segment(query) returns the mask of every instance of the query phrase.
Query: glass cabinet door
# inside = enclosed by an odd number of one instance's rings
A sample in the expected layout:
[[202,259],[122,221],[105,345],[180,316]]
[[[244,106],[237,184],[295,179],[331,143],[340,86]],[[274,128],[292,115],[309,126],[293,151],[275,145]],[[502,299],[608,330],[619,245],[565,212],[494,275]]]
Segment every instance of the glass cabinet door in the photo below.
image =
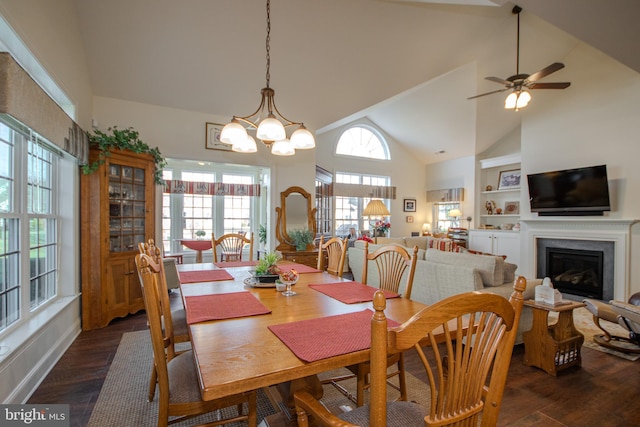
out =
[[136,251],[138,243],[145,241],[145,169],[111,163],[109,167],[109,181],[108,188],[109,206],[110,252],[117,252]]

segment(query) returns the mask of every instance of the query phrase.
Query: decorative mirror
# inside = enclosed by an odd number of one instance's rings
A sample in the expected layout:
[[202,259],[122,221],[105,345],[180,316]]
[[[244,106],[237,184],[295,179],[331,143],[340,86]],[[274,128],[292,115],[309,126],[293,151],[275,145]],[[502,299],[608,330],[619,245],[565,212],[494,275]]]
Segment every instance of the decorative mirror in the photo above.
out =
[[311,194],[299,186],[290,187],[281,193],[281,200],[280,207],[276,207],[277,216],[276,231],[276,237],[280,243],[276,248],[278,250],[296,250],[288,232],[298,229],[306,229],[311,231],[315,237],[316,231],[316,225],[315,218],[316,208],[312,208]]

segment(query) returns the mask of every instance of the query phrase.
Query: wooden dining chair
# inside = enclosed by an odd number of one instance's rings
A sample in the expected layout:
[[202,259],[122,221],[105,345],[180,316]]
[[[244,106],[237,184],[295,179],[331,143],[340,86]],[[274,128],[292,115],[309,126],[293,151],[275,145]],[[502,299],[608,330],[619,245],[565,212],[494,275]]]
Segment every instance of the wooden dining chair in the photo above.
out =
[[[159,406],[158,415],[158,427],[168,426],[169,417],[181,417],[177,420],[172,418],[171,423],[233,406],[237,407],[238,415],[209,425],[218,425],[246,420],[250,427],[257,427],[257,399],[255,391],[238,394],[211,401],[202,401],[194,358],[191,350],[178,354],[175,350],[175,342],[172,328],[167,326],[167,319],[171,313],[164,311],[160,296],[161,266],[152,257],[145,254],[137,254],[135,260],[143,293],[151,338],[154,360],[158,381]],[[249,407],[245,415],[244,403]]]
[[324,236],[321,236],[318,246],[319,253],[318,254],[318,258],[317,269],[324,271],[325,269],[324,263],[325,259],[324,253],[326,252],[327,263],[326,270],[329,273],[341,277],[343,276],[343,272],[347,248],[347,238],[343,239],[336,237],[331,237],[325,244],[324,240]]
[[[145,254],[151,257],[160,269],[157,283],[159,300],[161,305],[163,314],[162,321],[163,327],[171,329],[168,333],[173,335],[175,343],[189,342],[188,325],[186,321],[186,314],[184,306],[180,303],[178,307],[171,307],[169,296],[169,292],[166,279],[166,275],[160,249],[155,244],[154,239],[150,239],[145,243],[139,243],[139,250],[141,254]],[[149,401],[153,401],[157,383],[157,373],[154,362],[150,376],[148,396]]]
[[[404,273],[408,269],[406,284],[402,297],[410,299],[415,272],[418,248],[416,245],[411,255],[404,247],[397,245],[386,245],[371,253],[368,252],[368,242],[365,242],[364,251],[364,263],[362,277],[362,283],[367,285],[369,280],[368,269],[370,261],[377,266],[378,287],[383,290],[398,293]],[[370,387],[369,376],[371,367],[369,362],[364,362],[359,364],[346,367],[354,375],[347,375],[323,379],[323,384],[330,383],[359,406],[363,406],[365,390]],[[407,389],[403,353],[390,355],[388,362],[388,367],[396,366],[397,368],[388,373],[388,379],[398,376],[398,385],[389,381],[389,386],[401,392],[397,400],[407,400]],[[356,399],[339,383],[354,376],[357,378]]]
[[[371,396],[369,404],[337,416],[331,413],[307,391],[295,391],[294,396],[298,426],[308,427],[310,416],[318,425],[335,427],[360,426],[382,427],[391,426],[473,426],[494,427],[497,422],[523,304],[523,292],[526,287],[526,278],[518,277],[509,301],[497,294],[470,292],[452,296],[423,309],[402,325],[388,329],[384,311],[387,301],[379,290],[374,297],[374,314],[371,321]],[[386,372],[388,356],[414,348],[424,368],[429,400],[424,402],[387,402]]]
[[215,237],[215,233],[212,233],[213,262],[218,262],[218,249],[220,252],[220,261],[242,261],[242,255],[244,246],[248,244],[249,246],[249,261],[253,261],[253,245],[254,239],[253,232],[251,232],[248,238],[245,234],[235,233],[229,233],[224,235],[217,239]]

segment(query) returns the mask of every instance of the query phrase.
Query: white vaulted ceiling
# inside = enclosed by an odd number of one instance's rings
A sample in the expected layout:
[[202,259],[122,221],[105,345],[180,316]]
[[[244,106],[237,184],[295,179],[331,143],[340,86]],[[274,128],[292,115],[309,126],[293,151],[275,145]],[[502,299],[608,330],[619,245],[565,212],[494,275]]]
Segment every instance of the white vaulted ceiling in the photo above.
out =
[[[320,133],[365,116],[426,163],[443,160],[433,152],[445,149],[451,158],[479,153],[519,125],[520,115],[502,109],[503,93],[468,101],[466,97],[500,88],[498,84],[484,80],[485,75],[505,78],[515,73],[516,19],[511,12],[514,3],[495,0],[387,1],[377,0],[271,0],[271,85],[276,91],[276,102],[283,114]],[[95,95],[228,117],[249,114],[258,106],[260,89],[265,85],[265,51],[266,17],[265,0],[75,0]],[[621,39],[626,46],[640,37],[627,16],[639,16],[640,6],[632,0],[618,0],[613,11],[608,0],[591,0],[588,10],[570,10],[584,0],[522,0],[520,72],[531,73],[564,58],[579,44],[586,42],[635,70],[640,70],[636,47],[627,51],[620,48]],[[566,67],[544,81],[571,81],[571,66]],[[536,91],[535,96],[562,96],[562,91]]]

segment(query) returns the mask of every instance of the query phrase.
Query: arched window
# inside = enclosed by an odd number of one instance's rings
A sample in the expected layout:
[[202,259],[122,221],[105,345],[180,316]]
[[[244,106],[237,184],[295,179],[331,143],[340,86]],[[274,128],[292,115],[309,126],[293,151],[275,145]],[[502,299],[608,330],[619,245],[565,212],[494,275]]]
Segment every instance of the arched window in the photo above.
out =
[[380,136],[365,127],[359,126],[354,126],[344,131],[338,141],[336,148],[336,154],[360,157],[385,160],[390,160],[390,154],[387,146]]

